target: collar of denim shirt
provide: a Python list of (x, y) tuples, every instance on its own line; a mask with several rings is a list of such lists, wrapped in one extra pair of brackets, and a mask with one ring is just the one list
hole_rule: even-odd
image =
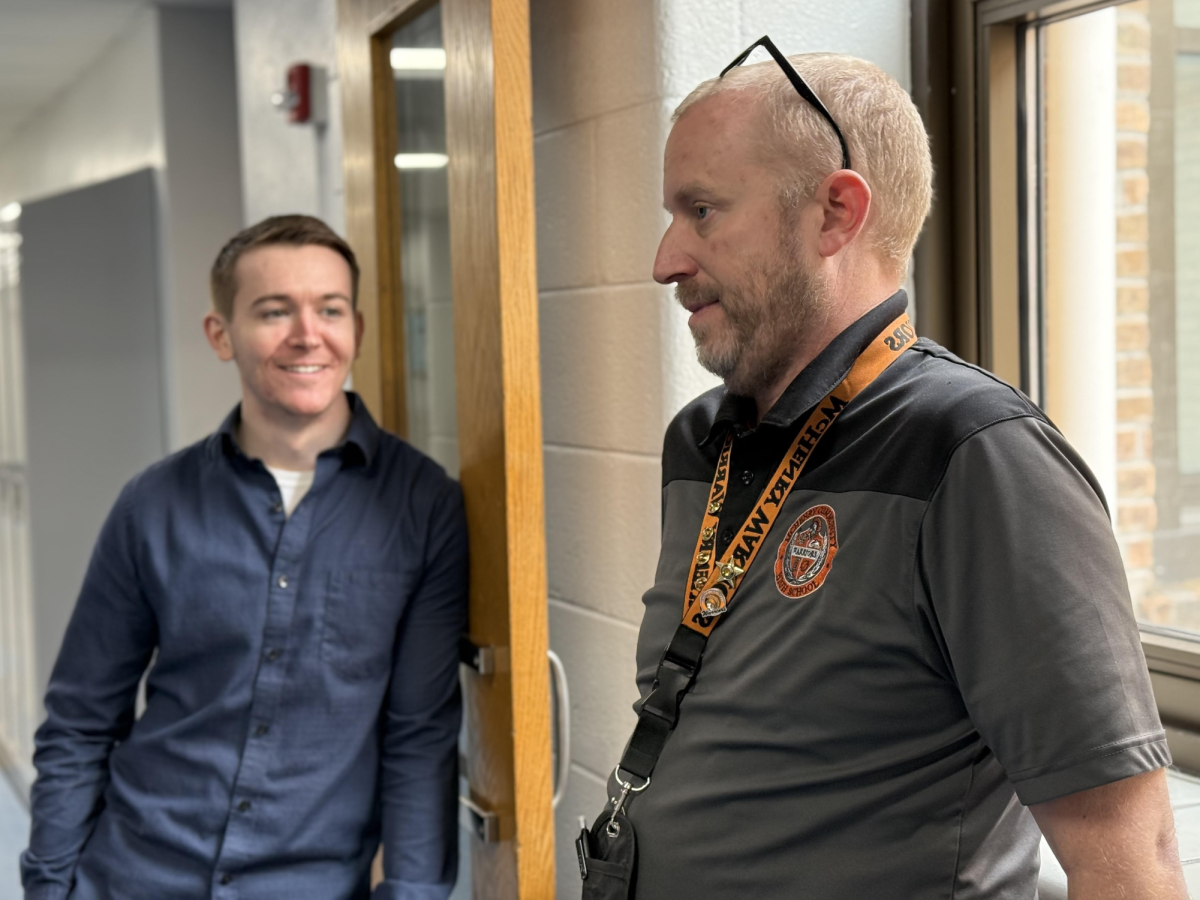
[[(361, 398), (355, 392), (345, 391), (351, 410), (351, 422), (344, 438), (338, 445), (325, 451), (321, 455), (332, 453), (339, 455), (345, 465), (369, 466), (374, 458), (379, 445), (380, 430)], [(219, 453), (236, 458), (247, 459), (236, 440), (237, 430), (241, 420), (241, 402), (228, 415), (210, 441), (209, 452), (214, 455)]]

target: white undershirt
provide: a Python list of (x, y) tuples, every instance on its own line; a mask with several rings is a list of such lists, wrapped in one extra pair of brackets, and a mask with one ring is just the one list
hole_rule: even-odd
[(297, 471), (287, 470), (266, 466), (276, 481), (283, 499), (286, 515), (290, 515), (311, 487), (315, 476), (315, 470), (305, 471)]

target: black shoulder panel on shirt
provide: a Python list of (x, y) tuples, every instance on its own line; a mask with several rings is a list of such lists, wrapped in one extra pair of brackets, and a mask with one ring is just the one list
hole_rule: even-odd
[(720, 442), (716, 441), (704, 448), (699, 447), (709, 433), (721, 402), (727, 392), (725, 386), (718, 386), (698, 396), (679, 411), (668, 426), (664, 439), (662, 466), (663, 487), (675, 480), (711, 481), (720, 449)]
[[(847, 409), (821, 441), (797, 487), (838, 492), (867, 490), (926, 499), (932, 496), (956, 447), (972, 434), (996, 422), (1025, 416), (1047, 422), (1046, 417), (1025, 395), (992, 374), (966, 362), (930, 340), (921, 339), (871, 385)], [(675, 479), (710, 481), (719, 449), (718, 442), (703, 449), (697, 445), (706, 435), (725, 389), (720, 388), (706, 393), (683, 409), (669, 427), (664, 445), (663, 485)], [(807, 416), (803, 416), (789, 428), (788, 441)]]

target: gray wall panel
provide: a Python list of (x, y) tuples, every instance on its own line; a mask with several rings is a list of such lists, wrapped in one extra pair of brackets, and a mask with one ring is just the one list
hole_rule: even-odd
[(44, 691), (98, 531), (120, 489), (129, 478), (162, 456), (165, 450), (159, 319), (155, 181), (150, 169), (27, 205), (21, 218), (24, 337), (29, 462), (28, 468), (34, 585), (34, 623), (39, 694)]

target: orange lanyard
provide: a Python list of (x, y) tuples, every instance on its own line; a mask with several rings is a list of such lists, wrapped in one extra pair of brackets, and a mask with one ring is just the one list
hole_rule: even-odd
[(907, 314), (903, 314), (885, 327), (857, 359), (846, 377), (820, 402), (796, 437), (755, 506), (721, 559), (714, 561), (718, 517), (726, 499), (733, 435), (727, 434), (718, 461), (685, 592), (682, 625), (707, 637), (728, 608), (737, 589), (775, 522), (785, 501), (811, 457), (816, 445), (848, 404), (890, 366), (915, 339), (915, 332)]

